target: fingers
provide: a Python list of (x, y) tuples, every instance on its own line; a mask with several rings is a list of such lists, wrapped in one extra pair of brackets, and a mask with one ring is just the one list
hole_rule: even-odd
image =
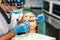
[(43, 16), (44, 18), (44, 14), (41, 14), (36, 17), (38, 17)]
[(28, 22), (28, 21), (27, 19), (24, 23), (23, 21), (24, 24)]
[(29, 21), (25, 21), (25, 22), (18, 25), (19, 26), (28, 27), (29, 25)]
[(25, 26), (29, 26), (29, 21), (28, 20), (24, 22)]
[(29, 28), (29, 21), (25, 21), (25, 23), (24, 23), (27, 28)]
[(42, 15), (38, 15), (36, 19), (37, 22), (43, 22), (44, 20), (44, 14), (40, 14)]
[(37, 22), (43, 22), (44, 20), (44, 18), (42, 17), (38, 18), (37, 17)]
[(29, 21), (25, 21), (24, 24), (24, 28), (26, 32), (29, 30)]
[(29, 21), (28, 21), (24, 24), (28, 25), (29, 23)]

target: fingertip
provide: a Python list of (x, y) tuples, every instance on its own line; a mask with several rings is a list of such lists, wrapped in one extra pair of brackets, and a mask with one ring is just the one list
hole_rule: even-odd
[(23, 23), (27, 23), (29, 21), (27, 20)]
[(29, 24), (29, 21), (27, 21), (26, 24)]

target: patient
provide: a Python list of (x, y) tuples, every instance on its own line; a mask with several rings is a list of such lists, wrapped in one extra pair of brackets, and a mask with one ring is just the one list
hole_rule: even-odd
[[(34, 13), (30, 12), (25, 12), (21, 20), (17, 22), (19, 23), (18, 24), (25, 22), (27, 19), (30, 23), (29, 27), (30, 25), (29, 30), (26, 34), (31, 33), (36, 33), (37, 31), (38, 24), (35, 19), (36, 19), (36, 15), (35, 17)], [(11, 39), (14, 40), (14, 39), (15, 38)]]
[(37, 30), (38, 23), (35, 21), (36, 17), (34, 14), (35, 13), (29, 12), (25, 12), (21, 20), (21, 21), (18, 22), (18, 24), (25, 22), (27, 19), (30, 23), (29, 31), (26, 33), (36, 33), (36, 28)]

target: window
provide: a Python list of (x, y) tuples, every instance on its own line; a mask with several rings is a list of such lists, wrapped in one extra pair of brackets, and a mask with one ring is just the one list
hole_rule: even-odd
[(53, 14), (54, 14), (58, 16), (60, 16), (60, 5), (54, 4), (53, 5), (53, 12), (52, 10)]
[(44, 1), (43, 4), (43, 9), (47, 11), (49, 11), (49, 2), (48, 1)]

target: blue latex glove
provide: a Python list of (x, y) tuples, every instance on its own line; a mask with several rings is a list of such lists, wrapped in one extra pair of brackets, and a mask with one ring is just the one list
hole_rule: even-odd
[(27, 32), (29, 29), (29, 21), (25, 21), (25, 22), (20, 24), (13, 29), (14, 35), (18, 34), (19, 33)]
[(36, 21), (39, 22), (43, 22), (44, 20), (44, 14), (41, 14), (37, 16)]

